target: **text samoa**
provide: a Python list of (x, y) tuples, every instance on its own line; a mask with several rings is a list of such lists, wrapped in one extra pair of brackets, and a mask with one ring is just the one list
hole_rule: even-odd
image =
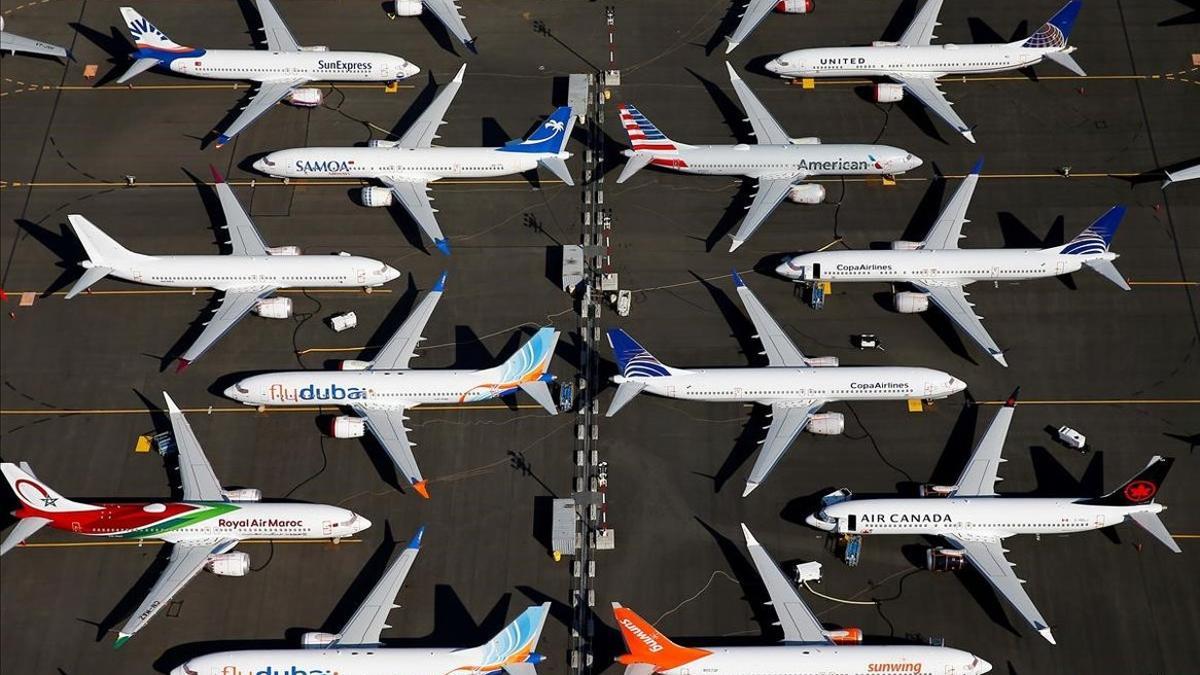
[(350, 171), (350, 162), (343, 160), (295, 160), (295, 169), (300, 172), (311, 173), (346, 173)]

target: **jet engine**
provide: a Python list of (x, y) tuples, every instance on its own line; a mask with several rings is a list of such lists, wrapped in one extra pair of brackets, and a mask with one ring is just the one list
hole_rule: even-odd
[(423, 9), (421, 0), (395, 0), (395, 14), (399, 16), (409, 17), (421, 15)]
[(845, 629), (826, 631), (826, 635), (836, 644), (841, 645), (850, 645), (861, 644), (863, 640), (863, 634), (861, 629), (854, 627), (843, 628)]
[(891, 242), (891, 250), (917, 250), (921, 247), (921, 243), (917, 242), (901, 240)]
[(939, 572), (950, 572), (962, 570), (965, 566), (966, 560), (963, 551), (941, 547), (933, 547), (926, 550), (926, 566), (930, 571)]
[(897, 312), (906, 314), (911, 313), (918, 313), (926, 311), (929, 306), (928, 294), (916, 292), (906, 292), (895, 293), (894, 298), (894, 307)]
[(257, 300), (253, 309), (254, 313), (264, 318), (275, 319), (287, 319), (292, 316), (293, 308), (293, 301), (289, 298), (273, 297), (271, 298)]
[(812, 415), (807, 426), (807, 430), (811, 433), (818, 435), (839, 435), (843, 433), (845, 425), (844, 420), (844, 415), (840, 413), (832, 412)]
[(299, 49), (304, 52), (328, 52), (330, 47), (323, 45), (313, 45), (311, 46), (301, 46)]
[(930, 484), (923, 484), (918, 487), (918, 493), (920, 497), (931, 497), (946, 498), (951, 496), (957, 491), (957, 486), (949, 486)]
[(325, 648), (332, 644), (340, 637), (339, 635), (321, 632), (307, 632), (302, 635), (301, 644), (302, 648), (308, 649)]
[(265, 249), (268, 255), (277, 256), (297, 256), (302, 254), (302, 250), (297, 246), (289, 245), (287, 246), (269, 247)]
[(879, 83), (874, 85), (873, 90), (873, 98), (876, 103), (894, 103), (902, 100), (904, 93), (903, 86), (898, 84), (890, 83)]
[(804, 204), (819, 204), (823, 202), (826, 196), (826, 191), (824, 187), (818, 184), (807, 183), (790, 187), (787, 197), (790, 202)]
[(242, 488), (244, 489), (226, 490), (222, 490), (222, 494), (229, 500), (235, 502), (259, 502), (263, 499), (261, 490), (253, 488)]
[(872, 47), (894, 47), (899, 45), (899, 42), (883, 41), (873, 41), (871, 44)]
[(796, 14), (806, 14), (814, 11), (815, 5), (814, 0), (780, 0), (775, 6), (775, 11), (779, 13)]
[(390, 141), (382, 139), (373, 139), (368, 141), (367, 147), (374, 148), (394, 148), (399, 145), (399, 141)]
[(360, 199), (364, 206), (375, 208), (382, 207), (389, 207), (393, 202), (393, 195), (390, 189), (381, 187), (369, 186), (361, 189)]
[(247, 553), (235, 551), (230, 553), (215, 555), (205, 564), (205, 569), (214, 574), (221, 576), (245, 576), (249, 570), (249, 557)]
[(837, 356), (824, 356), (820, 357), (807, 358), (805, 364), (810, 367), (838, 367), (840, 362)]
[(293, 88), (285, 98), (286, 103), (299, 107), (306, 107), (310, 108), (319, 106), (323, 100), (323, 94), (320, 88)]
[(814, 145), (821, 144), (821, 141), (819, 137), (801, 137), (797, 138), (789, 138), (789, 143), (796, 145)]
[(338, 363), (338, 369), (344, 371), (359, 371), (368, 369), (372, 365), (372, 361), (354, 360), (343, 360)]
[(329, 435), (335, 438), (343, 439), (352, 438), (359, 438), (365, 436), (365, 420), (355, 416), (341, 415), (333, 418), (330, 424), (329, 431)]

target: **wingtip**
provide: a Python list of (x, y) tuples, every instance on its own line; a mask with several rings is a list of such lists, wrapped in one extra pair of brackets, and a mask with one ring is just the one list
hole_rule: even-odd
[(755, 546), (760, 544), (753, 535), (745, 523), (740, 523), (747, 546)]
[(113, 645), (114, 650), (120, 649), (132, 636), (131, 634), (119, 633), (118, 637), (115, 641)]
[(984, 157), (981, 156), (974, 165), (971, 170), (969, 174), (976, 175), (980, 174), (984, 163)]
[(166, 391), (163, 391), (162, 394), (167, 407), (169, 413), (177, 413), (181, 412), (177, 405)]
[(746, 285), (740, 274), (737, 270), (732, 270), (732, 278), (734, 285), (738, 288), (745, 287)]
[(406, 548), (411, 549), (419, 549), (421, 545), (422, 540), (425, 529), (425, 525), (420, 525), (413, 537), (408, 544)]
[(435, 239), (435, 246), (439, 252), (443, 254), (448, 256), (451, 254), (450, 250), (450, 246), (447, 239)]
[(738, 45), (739, 47), (740, 42), (735, 42), (731, 40), (727, 42), (725, 53), (726, 55), (730, 54)]
[(231, 137), (230, 137), (223, 134), (219, 135), (214, 144), (218, 150), (231, 141)]
[(726, 60), (725, 64), (729, 73), (731, 80), (739, 80), (741, 79), (737, 72), (730, 63)]
[(209, 168), (212, 176), (215, 183), (220, 184), (225, 183), (225, 179), (223, 176), (215, 166), (210, 163)]
[(191, 361), (181, 358), (178, 361), (175, 372), (178, 374), (182, 373), (191, 365)]
[(431, 292), (443, 292), (445, 287), (446, 279), (447, 281), (448, 271), (443, 271), (437, 281), (433, 287)]
[[(464, 63), (457, 72), (455, 77), (452, 80), (452, 82), (457, 83), (462, 83), (467, 65)], [(472, 51), (475, 51), (473, 47), (471, 47)], [(474, 41), (470, 44), (473, 45)]]
[(740, 247), (744, 244), (744, 240), (732, 239), (730, 246), (729, 252), (731, 253), (736, 251)]
[(1019, 396), (1020, 391), (1020, 387), (1018, 385), (1013, 391), (1006, 401), (1005, 404), (1006, 407), (1014, 407), (1017, 403)]
[(1037, 631), (1051, 644), (1056, 646), (1056, 641), (1053, 636), (1049, 628), (1044, 628)]
[(746, 485), (743, 492), (742, 497), (746, 497), (754, 491), (759, 485), (759, 483), (751, 481), (747, 481)]
[(430, 499), (426, 479), (412, 482), (413, 489), (424, 499)]
[(477, 42), (477, 38), (473, 38), (464, 42), (464, 46), (473, 54), (478, 55), (478, 52), (476, 44)]

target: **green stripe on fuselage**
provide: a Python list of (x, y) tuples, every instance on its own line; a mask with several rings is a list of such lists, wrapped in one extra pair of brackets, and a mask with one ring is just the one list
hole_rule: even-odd
[(239, 509), (238, 505), (227, 502), (186, 502), (190, 505), (202, 508), (162, 521), (118, 535), (118, 537), (135, 539), (157, 537), (163, 534), (198, 524), (204, 521), (230, 513)]

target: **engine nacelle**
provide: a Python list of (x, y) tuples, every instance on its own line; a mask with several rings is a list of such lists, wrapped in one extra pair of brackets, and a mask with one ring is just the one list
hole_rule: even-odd
[(310, 52), (328, 52), (330, 47), (323, 45), (313, 45), (311, 46), (301, 46), (299, 51)]
[(821, 141), (819, 137), (801, 137), (797, 138), (789, 138), (789, 143), (797, 145), (814, 145), (821, 144)]
[(392, 141), (381, 139), (373, 139), (368, 141), (367, 147), (374, 148), (394, 148), (399, 145), (399, 141)]
[(302, 254), (300, 247), (292, 245), (287, 246), (269, 247), (265, 249), (268, 255), (277, 256), (298, 256)]
[(921, 484), (918, 489), (919, 496), (924, 497), (930, 497), (947, 498), (953, 495), (957, 489), (957, 486), (949, 486), (930, 484)]
[(323, 100), (323, 93), (321, 89), (309, 87), (292, 89), (285, 97), (285, 101), (290, 104), (299, 107), (306, 107), (310, 108), (319, 106)]
[(395, 0), (395, 14), (399, 16), (409, 17), (421, 15), (423, 8), (421, 0)]
[(263, 318), (276, 319), (287, 319), (292, 316), (293, 308), (293, 302), (291, 298), (275, 297), (257, 300), (253, 309), (254, 313)]
[(354, 438), (362, 438), (365, 434), (365, 419), (354, 416), (341, 415), (333, 418), (330, 424), (329, 435), (335, 438), (343, 439)]
[(906, 314), (911, 313), (918, 313), (926, 311), (929, 306), (929, 299), (927, 294), (916, 292), (899, 292), (894, 295), (894, 307), (897, 312)]
[(839, 435), (843, 433), (845, 427), (844, 416), (842, 413), (831, 412), (829, 413), (821, 413), (813, 415), (810, 419), (807, 428), (808, 432), (818, 435)]
[(805, 14), (810, 13), (815, 9), (815, 4), (813, 0), (781, 0), (775, 4), (775, 11), (779, 13), (796, 14)]
[(883, 41), (873, 41), (871, 44), (872, 47), (894, 47), (899, 45), (899, 42)]
[(903, 85), (891, 83), (879, 83), (874, 85), (873, 90), (873, 98), (876, 103), (893, 103), (901, 101), (904, 95)]
[(306, 649), (319, 648), (324, 648), (334, 643), (339, 637), (339, 635), (321, 632), (307, 632), (302, 635), (301, 646)]
[(863, 640), (863, 634), (861, 629), (855, 627), (843, 628), (845, 629), (826, 631), (826, 635), (836, 644), (841, 645), (852, 645), (861, 644)]
[(386, 207), (390, 206), (393, 202), (393, 194), (391, 190), (387, 188), (369, 186), (361, 189), (360, 199), (364, 206), (373, 208)]
[(917, 250), (921, 248), (921, 243), (917, 242), (901, 240), (891, 242), (890, 246), (891, 250)]
[(229, 500), (235, 502), (259, 502), (263, 499), (261, 490), (253, 488), (242, 488), (244, 489), (226, 490), (222, 490), (222, 494)]
[(826, 191), (823, 185), (807, 183), (790, 187), (787, 197), (788, 200), (794, 203), (807, 204), (819, 204), (823, 202), (826, 196)]
[(244, 576), (250, 571), (249, 554), (242, 552), (237, 551), (213, 556), (205, 565), (205, 570), (220, 576), (233, 576), (237, 577)]
[(810, 367), (838, 367), (840, 362), (837, 356), (824, 356), (820, 357), (807, 358), (805, 364)]
[(961, 570), (965, 567), (966, 559), (963, 551), (941, 547), (934, 547), (927, 550), (926, 555), (926, 565), (929, 570), (935, 572), (953, 572)]
[(372, 361), (354, 360), (343, 360), (338, 363), (338, 369), (344, 371), (359, 371), (368, 369), (372, 365)]

